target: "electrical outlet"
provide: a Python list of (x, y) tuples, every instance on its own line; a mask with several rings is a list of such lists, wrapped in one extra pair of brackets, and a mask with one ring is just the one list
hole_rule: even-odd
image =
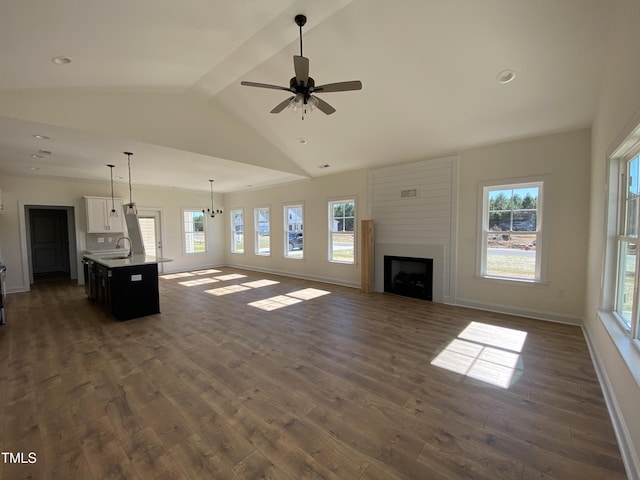
[(107, 243), (112, 243), (113, 238), (112, 237), (108, 237), (107, 241), (109, 242)]
[(98, 243), (104, 243), (105, 241), (104, 237), (99, 237), (97, 240)]

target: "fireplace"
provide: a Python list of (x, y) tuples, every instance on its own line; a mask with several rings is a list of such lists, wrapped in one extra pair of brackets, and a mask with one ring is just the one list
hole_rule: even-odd
[(433, 299), (433, 259), (427, 258), (421, 258), (390, 256), (384, 255), (384, 292), (432, 301)]

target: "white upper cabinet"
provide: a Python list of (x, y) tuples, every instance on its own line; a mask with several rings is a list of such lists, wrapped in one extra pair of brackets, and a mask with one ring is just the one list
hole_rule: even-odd
[(125, 231), (124, 225), (123, 200), (119, 198), (115, 198), (113, 202), (117, 215), (116, 217), (109, 216), (112, 209), (112, 201), (111, 197), (92, 197), (86, 196), (87, 227), (87, 233), (110, 233), (115, 232), (120, 233)]

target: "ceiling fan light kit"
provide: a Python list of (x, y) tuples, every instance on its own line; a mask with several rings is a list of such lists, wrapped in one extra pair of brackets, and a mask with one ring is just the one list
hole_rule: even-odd
[(290, 79), (289, 87), (246, 81), (242, 81), (240, 85), (262, 88), (281, 90), (290, 92), (294, 95), (286, 99), (274, 107), (270, 113), (279, 113), (287, 107), (295, 112), (300, 112), (302, 119), (316, 109), (320, 110), (327, 115), (331, 115), (336, 111), (334, 107), (315, 95), (315, 93), (325, 93), (358, 90), (362, 89), (362, 84), (359, 80), (333, 83), (320, 86), (316, 86), (313, 78), (309, 76), (309, 59), (303, 56), (302, 28), (306, 23), (307, 19), (305, 15), (299, 14), (294, 19), (299, 28), (300, 44), (300, 55), (293, 56), (295, 76)]

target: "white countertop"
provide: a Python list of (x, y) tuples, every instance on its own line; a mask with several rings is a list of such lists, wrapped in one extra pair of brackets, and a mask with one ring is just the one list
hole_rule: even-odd
[(157, 257), (149, 255), (139, 255), (134, 254), (130, 256), (126, 256), (128, 252), (121, 252), (119, 253), (103, 253), (97, 254), (93, 253), (85, 253), (83, 257), (110, 268), (114, 268), (139, 265), (163, 263), (172, 261), (172, 259), (161, 257)]

